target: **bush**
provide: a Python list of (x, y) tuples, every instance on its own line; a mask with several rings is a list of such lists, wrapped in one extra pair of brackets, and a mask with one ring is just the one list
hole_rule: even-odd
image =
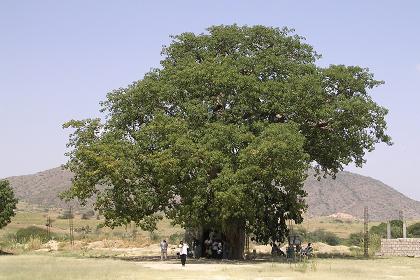
[(348, 240), (347, 239), (347, 244), (350, 246), (359, 246), (359, 247), (363, 246), (364, 238), (364, 234), (363, 232), (360, 232), (356, 233), (351, 233)]
[(155, 241), (155, 242), (160, 240), (160, 235), (153, 231), (149, 233), (149, 237), (151, 241)]
[(85, 213), (82, 213), (81, 215), (81, 219), (84, 220), (89, 220), (90, 218), (90, 216)]
[(73, 212), (72, 214), (69, 210), (67, 210), (65, 211), (60, 215), (56, 217), (59, 219), (67, 219), (74, 218)]
[(420, 223), (416, 223), (407, 227), (407, 233), (409, 237), (416, 238), (420, 238)]
[(322, 242), (332, 246), (335, 246), (340, 244), (342, 240), (335, 234), (332, 232), (326, 231), (322, 229), (319, 229), (312, 232), (308, 232), (305, 228), (299, 227), (294, 230), (294, 234), (296, 234), (300, 236), (302, 240), (302, 242)]
[[(296, 227), (290, 234), (298, 235), (299, 236), (301, 241), (304, 242), (309, 242), (314, 241), (311, 238), (311, 233), (306, 230), (305, 228), (301, 227)], [(287, 242), (287, 238), (286, 238), (285, 242)]]
[(308, 232), (306, 237), (306, 241), (309, 242), (322, 242), (327, 244), (333, 246), (339, 245), (341, 243), (341, 239), (335, 234), (332, 232), (327, 231), (320, 229), (319, 229), (312, 232)]
[(0, 238), (0, 254), (3, 248), (14, 249), (18, 248), (20, 244), (17, 242), (15, 233), (8, 233), (2, 238)]
[(37, 250), (41, 248), (43, 243), (41, 239), (37, 237), (30, 237), (25, 246), (26, 249), (31, 250)]
[[(364, 242), (364, 235), (363, 231), (358, 233), (354, 233), (350, 234), (348, 241), (347, 239), (347, 244), (351, 246), (357, 246), (355, 247), (350, 248), (351, 251), (357, 255), (361, 255), (363, 254)], [(369, 255), (373, 255), (380, 250), (381, 240), (381, 236), (375, 233), (369, 233)]]
[[(401, 220), (393, 220), (389, 223), (391, 223), (391, 234), (392, 238), (402, 238), (403, 234), (402, 230), (402, 226), (403, 224)], [(380, 236), (382, 238), (387, 238), (387, 223), (382, 223), (376, 226), (372, 226), (370, 230), (368, 231), (372, 234), (375, 234)]]
[(42, 242), (47, 242), (50, 238), (46, 229), (40, 228), (35, 226), (31, 226), (26, 228), (20, 229), (16, 232), (16, 241), (19, 243), (25, 243), (32, 239), (38, 239)]
[(95, 212), (93, 210), (89, 210), (85, 212), (81, 215), (81, 219), (87, 220), (95, 216)]
[(333, 246), (339, 245), (341, 243), (341, 239), (335, 234), (331, 232), (325, 232), (325, 236), (324, 239), (326, 244)]
[(380, 250), (381, 244), (381, 236), (377, 234), (369, 234), (369, 246), (370, 254), (374, 255), (374, 254)]
[(182, 240), (184, 239), (184, 234), (180, 233), (173, 233), (175, 234), (171, 234), (169, 238), (169, 243), (172, 244), (177, 244)]

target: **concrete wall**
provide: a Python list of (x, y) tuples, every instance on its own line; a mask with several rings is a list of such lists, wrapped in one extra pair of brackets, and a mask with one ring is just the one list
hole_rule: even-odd
[(381, 255), (388, 256), (420, 256), (420, 238), (400, 238), (396, 239), (381, 239)]

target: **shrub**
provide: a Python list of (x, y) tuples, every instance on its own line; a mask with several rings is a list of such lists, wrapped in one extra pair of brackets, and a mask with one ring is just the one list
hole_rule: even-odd
[(299, 235), (301, 238), (302, 242), (321, 242), (326, 243), (332, 246), (340, 245), (341, 241), (341, 240), (337, 235), (332, 232), (326, 231), (322, 229), (319, 229), (312, 232), (307, 231), (305, 228), (299, 227), (295, 229), (293, 233)]
[(155, 241), (155, 242), (160, 240), (160, 235), (157, 233), (153, 231), (149, 233), (149, 237), (151, 241)]
[(93, 210), (89, 210), (85, 212), (81, 215), (81, 219), (82, 219), (86, 220), (91, 218), (95, 216), (95, 212)]
[(31, 226), (26, 228), (20, 229), (16, 232), (16, 241), (19, 243), (24, 243), (28, 242), (31, 238), (34, 239), (38, 239), (42, 242), (47, 242), (50, 238), (46, 229), (40, 228), (35, 226)]
[(409, 237), (416, 238), (420, 238), (420, 223), (416, 223), (407, 227), (407, 233)]
[(90, 218), (85, 214), (87, 213), (83, 213), (81, 216), (81, 219), (83, 220), (87, 220)]
[(26, 249), (31, 250), (37, 250), (41, 248), (42, 244), (43, 243), (41, 239), (37, 237), (33, 237), (31, 236), (27, 242), (27, 244), (25, 246)]
[(359, 232), (357, 233), (351, 233), (347, 241), (347, 244), (350, 246), (359, 246), (359, 247), (363, 246), (364, 238), (364, 234), (363, 232)]
[[(350, 250), (357, 255), (362, 255), (364, 250), (363, 251), (364, 245), (364, 235), (363, 231), (358, 233), (354, 233), (350, 234), (349, 238), (347, 241), (348, 245), (355, 246), (357, 247), (351, 247)], [(369, 255), (373, 255), (380, 250), (381, 240), (381, 236), (375, 233), (369, 233)]]
[[(402, 229), (402, 224), (403, 224), (401, 220), (393, 220), (389, 223), (391, 223), (391, 234), (392, 238), (402, 238), (403, 234)], [(372, 234), (374, 234), (378, 235), (383, 238), (387, 238), (387, 223), (382, 223), (376, 226), (372, 226), (369, 232)]]
[(341, 243), (341, 239), (335, 234), (327, 231), (326, 233), (325, 231), (325, 238), (324, 236), (325, 243), (330, 244), (328, 245), (334, 246), (339, 245)]
[(340, 244), (341, 240), (337, 235), (332, 232), (327, 231), (320, 229), (319, 229), (312, 232), (308, 232), (306, 238), (305, 238), (307, 242), (323, 242), (329, 244), (327, 245), (335, 246)]
[(74, 218), (73, 212), (72, 214), (69, 210), (65, 210), (61, 215), (57, 216), (58, 219), (67, 219)]
[(377, 234), (369, 234), (369, 246), (370, 254), (374, 255), (374, 254), (380, 250), (381, 242), (381, 236)]
[(293, 230), (293, 233), (300, 236), (302, 239), (307, 241), (308, 239), (308, 235), (309, 233), (305, 228), (301, 227), (297, 227), (297, 228)]
[(17, 242), (15, 233), (7, 233), (4, 237), (0, 239), (0, 252), (1, 254), (2, 248), (14, 249), (18, 248), (20, 244)]
[(180, 233), (173, 233), (175, 234), (171, 234), (169, 238), (169, 243), (174, 244), (178, 244), (180, 240), (183, 240), (184, 238), (184, 234)]

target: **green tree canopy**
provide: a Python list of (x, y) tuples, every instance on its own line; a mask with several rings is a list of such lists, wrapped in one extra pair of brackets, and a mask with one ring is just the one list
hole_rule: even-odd
[(257, 26), (211, 26), (205, 34), (184, 33), (173, 37), (173, 42), (162, 50), (161, 68), (150, 71), (140, 80), (127, 87), (110, 92), (101, 107), (107, 116), (103, 122), (99, 119), (73, 120), (63, 126), (75, 129), (69, 140), (70, 153), (67, 167), (76, 174), (67, 197), (76, 197), (83, 200), (96, 194), (96, 208), (104, 214), (107, 225), (114, 226), (134, 221), (145, 228), (153, 228), (157, 213), (163, 213), (176, 223), (187, 227), (206, 226), (216, 228), (224, 232), (232, 244), (245, 231), (252, 233), (259, 242), (282, 241), (287, 231), (286, 220), (301, 222), (305, 207), (303, 184), (307, 170), (311, 165), (321, 172), (334, 174), (352, 161), (358, 166), (363, 165), (365, 152), (373, 150), (377, 142), (391, 143), (386, 133), (385, 109), (377, 105), (367, 92), (380, 84), (367, 69), (356, 66), (332, 65), (326, 68), (317, 66), (315, 62), (321, 57), (292, 30)]
[[(403, 236), (403, 222), (400, 220), (392, 220), (391, 222), (390, 220), (391, 228), (391, 237), (394, 238), (402, 238)], [(382, 238), (387, 238), (387, 223), (381, 223), (378, 225), (374, 226), (373, 225), (369, 231), (370, 234), (376, 234), (380, 236)]]
[(414, 238), (420, 238), (420, 222), (413, 224), (407, 227), (407, 232), (409, 237)]
[(4, 227), (11, 222), (11, 219), (15, 214), (14, 210), (16, 209), (17, 201), (18, 200), (14, 197), (14, 193), (7, 180), (0, 180), (0, 229)]

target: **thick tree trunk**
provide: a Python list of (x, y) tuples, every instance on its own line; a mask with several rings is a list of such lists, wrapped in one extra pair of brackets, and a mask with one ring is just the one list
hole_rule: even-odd
[(227, 244), (228, 255), (228, 259), (243, 259), (244, 257), (245, 235), (245, 225), (242, 223), (233, 223), (228, 226), (225, 233)]

